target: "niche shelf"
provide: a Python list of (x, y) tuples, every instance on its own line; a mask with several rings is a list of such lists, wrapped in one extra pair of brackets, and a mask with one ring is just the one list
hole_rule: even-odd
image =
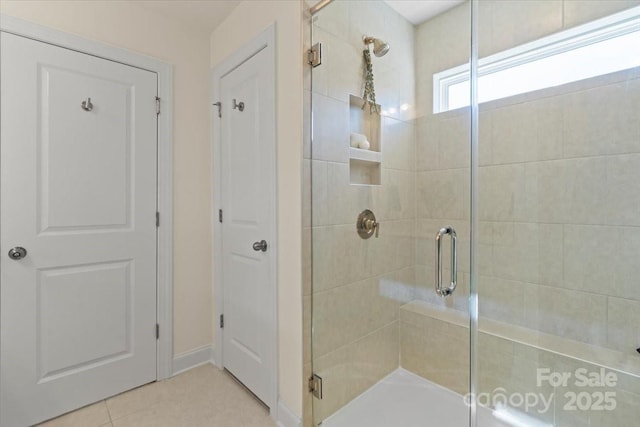
[(368, 150), (350, 147), (349, 158), (352, 160), (356, 160), (360, 161), (381, 164), (381, 153), (377, 151)]
[[(370, 112), (368, 107), (362, 108), (365, 101), (361, 98), (350, 94), (349, 102), (350, 112), (350, 132), (362, 134), (366, 136), (370, 144), (370, 149), (365, 149), (349, 147), (350, 184), (359, 185), (381, 185), (381, 165), (382, 161), (381, 144), (381, 115), (380, 117), (381, 106), (378, 104), (378, 112)], [(350, 140), (346, 142), (350, 145)]]

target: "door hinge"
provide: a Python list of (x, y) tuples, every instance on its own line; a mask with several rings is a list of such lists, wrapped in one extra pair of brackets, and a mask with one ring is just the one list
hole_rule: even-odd
[(156, 212), (156, 227), (159, 227), (160, 223), (160, 213), (158, 212)]
[(307, 60), (308, 64), (315, 68), (316, 67), (322, 64), (322, 43), (315, 43), (307, 52)]
[(160, 109), (160, 104), (161, 98), (157, 96), (156, 97), (156, 111), (157, 115), (159, 115), (161, 110)]
[(221, 110), (222, 105), (220, 101), (217, 102), (212, 104), (212, 105), (217, 106), (218, 110), (218, 117), (220, 118), (222, 117)]
[(156, 339), (159, 339), (160, 331), (160, 329), (159, 324), (156, 324), (155, 332), (156, 336)]
[(308, 383), (309, 387), (309, 393), (310, 391), (313, 395), (313, 396), (319, 399), (323, 399), (322, 382), (322, 378), (316, 374), (313, 374), (309, 379)]
[(222, 223), (223, 221), (223, 213), (222, 209), (219, 209), (219, 222)]
[(219, 322), (220, 328), (224, 328), (224, 315), (222, 314), (221, 313)]

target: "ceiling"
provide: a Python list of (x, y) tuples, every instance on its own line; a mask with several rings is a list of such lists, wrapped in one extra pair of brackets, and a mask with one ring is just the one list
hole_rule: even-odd
[(466, 0), (384, 0), (388, 5), (394, 9), (401, 15), (410, 22), (415, 25), (419, 24), (435, 16), (464, 2)]
[[(143, 0), (136, 0), (132, 2), (141, 6), (153, 9), (165, 15), (176, 19), (190, 26), (195, 27), (204, 32), (210, 33), (228, 17), (241, 0), (157, 0), (153, 1)], [(410, 22), (416, 25), (421, 23), (465, 1), (466, 0), (385, 0), (385, 2)]]
[(132, 1), (141, 6), (153, 9), (167, 16), (182, 22), (189, 26), (196, 27), (202, 31), (210, 33), (228, 17), (235, 8), (242, 1), (238, 0), (157, 0), (153, 1), (143, 0)]

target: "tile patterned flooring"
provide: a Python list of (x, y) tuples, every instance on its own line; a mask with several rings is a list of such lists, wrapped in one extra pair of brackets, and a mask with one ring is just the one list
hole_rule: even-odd
[(267, 409), (227, 373), (211, 365), (207, 364), (193, 369), (164, 381), (149, 384), (88, 406), (49, 421), (40, 425), (48, 427), (87, 427), (91, 426), (124, 427), (134, 426), (139, 427), (196, 427), (200, 426), (215, 427), (275, 427), (275, 423), (271, 420)]

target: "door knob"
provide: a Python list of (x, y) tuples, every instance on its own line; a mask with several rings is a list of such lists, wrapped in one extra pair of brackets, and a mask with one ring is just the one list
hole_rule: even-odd
[(265, 240), (261, 240), (261, 241), (253, 243), (253, 247), (252, 245), (254, 251), (261, 251), (266, 252), (267, 250), (267, 243)]
[(15, 247), (11, 249), (10, 249), (8, 253), (9, 258), (13, 260), (19, 260), (26, 257), (27, 253), (26, 249), (22, 247)]

